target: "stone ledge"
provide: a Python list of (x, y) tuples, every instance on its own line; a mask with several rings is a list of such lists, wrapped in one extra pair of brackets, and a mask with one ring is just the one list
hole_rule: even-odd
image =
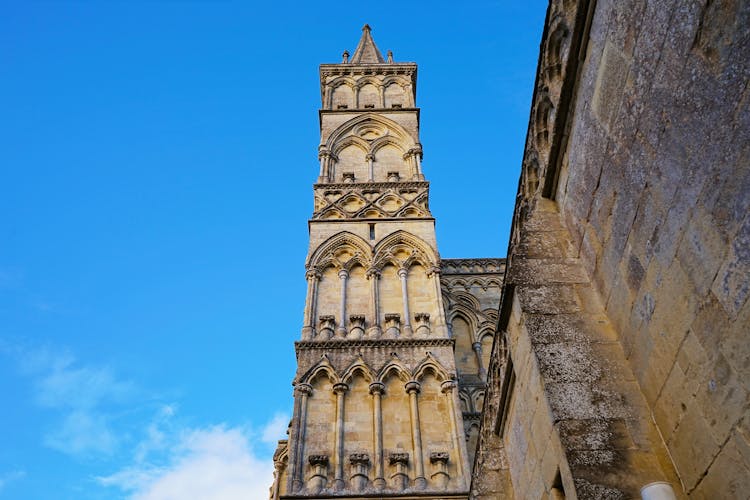
[(410, 339), (365, 339), (351, 340), (341, 339), (322, 341), (299, 341), (295, 342), (295, 351), (302, 349), (324, 349), (339, 348), (362, 347), (400, 347), (423, 346), (454, 346), (455, 339), (438, 338), (432, 339), (418, 339), (412, 338)]
[(429, 188), (429, 181), (418, 181), (406, 180), (408, 181), (388, 182), (365, 182), (343, 183), (317, 183), (313, 185), (314, 190), (331, 189), (335, 189), (352, 190), (352, 188), (364, 189), (365, 188), (381, 189), (396, 188)]

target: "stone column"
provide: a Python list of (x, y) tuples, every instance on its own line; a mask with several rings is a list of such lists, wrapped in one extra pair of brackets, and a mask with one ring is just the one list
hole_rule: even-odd
[(320, 170), (318, 180), (319, 183), (326, 182), (330, 182), (330, 166), (332, 155), (330, 151), (323, 146), (319, 150), (318, 158), (320, 162)]
[(320, 275), (317, 270), (311, 269), (306, 272), (307, 285), (307, 293), (305, 305), (302, 335), (302, 340), (310, 340), (313, 336), (315, 328), (315, 302), (317, 294), (317, 286)]
[(335, 447), (334, 451), (335, 457), (335, 467), (334, 486), (336, 491), (340, 491), (345, 487), (344, 476), (344, 459), (343, 455), (344, 451), (344, 400), (345, 394), (348, 390), (348, 385), (343, 383), (338, 383), (333, 385), (333, 390), (336, 395), (336, 411), (335, 434)]
[(372, 324), (368, 332), (369, 336), (372, 338), (379, 338), (382, 332), (380, 324), (379, 307), (379, 280), (381, 275), (380, 271), (374, 268), (370, 268), (367, 273), (367, 277), (371, 283), (370, 303), (371, 317)]
[(324, 108), (329, 109), (333, 108), (332, 107), (332, 89), (330, 85), (326, 85), (324, 92)]
[(428, 272), (428, 277), (432, 277), (433, 279), (435, 289), (438, 312), (434, 332), (439, 337), (446, 338), (450, 338), (445, 321), (445, 312), (440, 279), (440, 275), (441, 271), (439, 266), (432, 266)]
[(422, 152), (421, 148), (420, 148), (415, 151), (415, 152), (414, 156), (417, 176), (420, 180), (424, 180), (424, 176), (422, 172), (421, 161)]
[(383, 447), (382, 443), (383, 439), (383, 427), (382, 422), (381, 399), (385, 389), (384, 384), (379, 382), (372, 382), (369, 387), (370, 394), (373, 396), (373, 411), (374, 433), (374, 478), (373, 483), (377, 490), (381, 490), (385, 487), (386, 483), (384, 476), (384, 466)]
[(304, 485), (304, 449), (306, 428), (307, 408), (308, 397), (312, 394), (312, 387), (308, 384), (298, 384), (295, 388), (299, 403), (298, 410), (299, 417), (297, 422), (296, 443), (294, 451), (294, 461), (292, 473), (292, 491), (299, 491)]
[(482, 348), (481, 343), (475, 341), (472, 345), (477, 361), (477, 365), (479, 369), (479, 373), (478, 374), (482, 380), (486, 380), (486, 369), (483, 365), (482, 352)]
[(366, 155), (366, 159), (368, 162), (368, 182), (372, 182), (374, 179), (374, 167), (373, 163), (375, 158), (373, 154), (369, 153)]
[(349, 275), (347, 270), (342, 269), (337, 273), (341, 281), (341, 294), (340, 309), (339, 324), (336, 331), (337, 337), (344, 338), (347, 332), (346, 323), (346, 296), (347, 282)]
[(379, 92), (380, 108), (385, 108), (385, 89), (382, 85), (378, 87)]
[(408, 299), (407, 281), (408, 269), (402, 268), (397, 271), (401, 282), (404, 317), (404, 320), (402, 328), (402, 334), (407, 337), (412, 337), (412, 330), (410, 321), (410, 317)]
[[(469, 469), (467, 463), (468, 458), (465, 456), (464, 449), (460, 440), (463, 433), (463, 425), (459, 426), (458, 422), (463, 422), (462, 417), (458, 417), (456, 399), (458, 396), (455, 390), (457, 383), (453, 380), (446, 380), (441, 385), (441, 390), (447, 398), (450, 424), (451, 428), (451, 433), (453, 440), (453, 446), (458, 457), (457, 464), (460, 480), (464, 487), (468, 487), (466, 474)], [(459, 427), (461, 430), (461, 436), (459, 433)]]
[(410, 399), (410, 414), (412, 426), (412, 434), (414, 454), (415, 476), (415, 487), (418, 489), (424, 489), (426, 485), (426, 480), (424, 474), (424, 463), (422, 449), (421, 435), (418, 402), (418, 395), (420, 391), (420, 384), (415, 381), (410, 381), (405, 386), (406, 391), (409, 395)]

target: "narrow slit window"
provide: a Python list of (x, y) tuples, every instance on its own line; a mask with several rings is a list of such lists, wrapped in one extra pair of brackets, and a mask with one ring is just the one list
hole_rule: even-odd
[(370, 223), (369, 226), (369, 236), (370, 240), (374, 240), (375, 238), (375, 225), (374, 223)]

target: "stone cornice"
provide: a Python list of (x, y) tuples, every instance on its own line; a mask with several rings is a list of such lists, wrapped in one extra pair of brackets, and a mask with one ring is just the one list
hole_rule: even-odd
[(474, 259), (441, 259), (441, 270), (444, 277), (454, 275), (498, 274), (502, 274), (505, 272), (506, 258), (476, 258)]
[(417, 63), (411, 63), (369, 64), (362, 65), (358, 64), (346, 64), (331, 63), (327, 64), (321, 64), (319, 68), (321, 79), (327, 76), (360, 75), (407, 75), (412, 76), (416, 74), (417, 70)]
[(381, 347), (429, 347), (454, 346), (455, 339), (439, 338), (412, 338), (410, 339), (361, 339), (357, 340), (335, 339), (324, 341), (299, 341), (295, 342), (295, 352), (304, 349), (320, 349), (329, 350), (333, 348), (372, 347), (378, 348)]
[(314, 190), (325, 189), (336, 189), (351, 190), (352, 188), (363, 189), (369, 188), (374, 189), (405, 188), (418, 189), (422, 188), (427, 189), (429, 188), (429, 181), (400, 181), (398, 182), (382, 182), (338, 183), (315, 183), (313, 186)]

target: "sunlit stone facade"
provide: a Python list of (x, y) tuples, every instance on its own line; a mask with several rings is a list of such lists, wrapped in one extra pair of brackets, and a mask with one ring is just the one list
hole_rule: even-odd
[(296, 343), (298, 369), (294, 381), (294, 410), (287, 441), (281, 441), (275, 457), (276, 475), (271, 498), (371, 497), (465, 499), (468, 494), (471, 470), (485, 388), (486, 368), (492, 345), (504, 267), (503, 259), (440, 259), (435, 238), (435, 222), (429, 210), (429, 186), (422, 169), (422, 147), (419, 140), (419, 109), (415, 106), (417, 64), (394, 62), (390, 51), (385, 59), (374, 43), (367, 25), (356, 50), (339, 63), (320, 66), (321, 95), (319, 160), (320, 170), (314, 188), (314, 212), (309, 222), (310, 243), (306, 265), (307, 293), (300, 341)]

